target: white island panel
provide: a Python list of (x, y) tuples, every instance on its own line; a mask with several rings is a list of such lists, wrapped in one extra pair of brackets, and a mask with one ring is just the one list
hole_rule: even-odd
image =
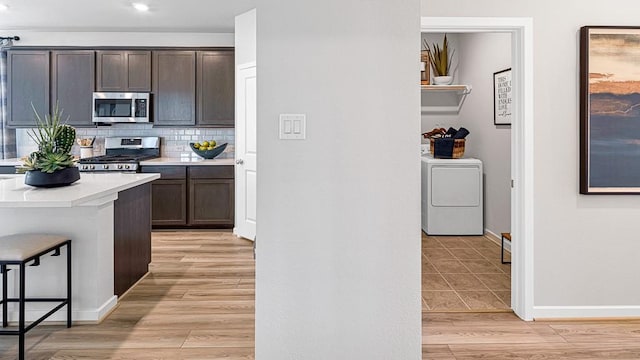
[[(20, 175), (0, 176), (0, 236), (24, 233), (46, 233), (68, 236), (72, 241), (72, 257), (73, 321), (98, 322), (113, 309), (117, 302), (117, 298), (114, 293), (114, 202), (118, 197), (119, 192), (139, 186), (159, 178), (160, 174), (82, 174), (79, 181), (70, 186), (58, 188), (35, 188), (24, 185), (24, 176)], [(66, 263), (63, 258), (43, 257), (39, 267), (27, 267), (27, 297), (61, 297), (65, 295), (66, 287)], [(51, 308), (48, 304), (28, 304), (27, 320), (34, 320)], [(65, 319), (66, 307), (51, 316), (47, 321), (61, 321)], [(15, 296), (17, 271), (9, 272), (10, 289)], [(13, 322), (17, 319), (17, 308), (11, 303), (9, 314)]]

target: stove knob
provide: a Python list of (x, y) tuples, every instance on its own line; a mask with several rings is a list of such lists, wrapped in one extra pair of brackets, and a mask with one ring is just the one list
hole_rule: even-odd
[(91, 170), (95, 170), (95, 166), (94, 165), (90, 165), (90, 167), (89, 167)]
[(128, 169), (126, 170), (130, 169), (130, 165), (125, 165), (125, 169)]
[(105, 165), (107, 164), (103, 165), (103, 169), (107, 170), (108, 168), (109, 170), (109, 165)]
[(119, 164), (118, 166), (117, 164), (117, 169), (121, 170), (122, 168), (123, 170), (123, 165)]
[(88, 166), (87, 165), (83, 165), (82, 168), (84, 170), (88, 169)]

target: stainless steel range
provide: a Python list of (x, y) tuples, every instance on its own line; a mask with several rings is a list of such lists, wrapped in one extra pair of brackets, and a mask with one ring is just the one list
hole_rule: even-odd
[(87, 172), (120, 171), (118, 172), (138, 172), (140, 167), (139, 162), (145, 160), (160, 157), (160, 141), (159, 137), (109, 137), (105, 139), (106, 155), (80, 159), (78, 167), (80, 171)]

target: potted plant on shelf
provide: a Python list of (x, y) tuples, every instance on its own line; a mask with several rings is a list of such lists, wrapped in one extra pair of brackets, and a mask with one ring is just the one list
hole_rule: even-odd
[(62, 113), (57, 104), (52, 115), (45, 115), (43, 120), (32, 105), (37, 123), (37, 127), (28, 131), (28, 134), (38, 147), (37, 151), (33, 152), (23, 160), (23, 165), (20, 170), (26, 173), (24, 184), (41, 187), (56, 187), (69, 185), (81, 178), (74, 159), (70, 152), (75, 140), (76, 132), (74, 128), (61, 122)]
[(447, 36), (445, 33), (442, 48), (437, 44), (433, 44), (430, 50), (430, 61), (431, 67), (434, 73), (433, 81), (435, 85), (447, 85), (452, 84), (453, 78), (450, 74), (452, 60), (455, 50), (449, 51), (449, 46)]

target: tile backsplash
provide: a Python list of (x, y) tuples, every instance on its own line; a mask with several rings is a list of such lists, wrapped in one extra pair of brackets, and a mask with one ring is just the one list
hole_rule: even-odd
[[(90, 138), (95, 136), (93, 151), (94, 156), (105, 154), (104, 143), (104, 137), (126, 137), (149, 136), (157, 136), (161, 138), (161, 155), (165, 157), (178, 158), (193, 155), (188, 143), (214, 139), (218, 143), (228, 143), (226, 150), (218, 158), (234, 158), (235, 132), (233, 128), (155, 128), (150, 124), (113, 124), (115, 125), (90, 128), (76, 128), (78, 138)], [(28, 129), (16, 129), (16, 136), (17, 156), (23, 157), (36, 150), (35, 144), (28, 134)], [(76, 156), (80, 156), (80, 148), (76, 143), (71, 152)]]

